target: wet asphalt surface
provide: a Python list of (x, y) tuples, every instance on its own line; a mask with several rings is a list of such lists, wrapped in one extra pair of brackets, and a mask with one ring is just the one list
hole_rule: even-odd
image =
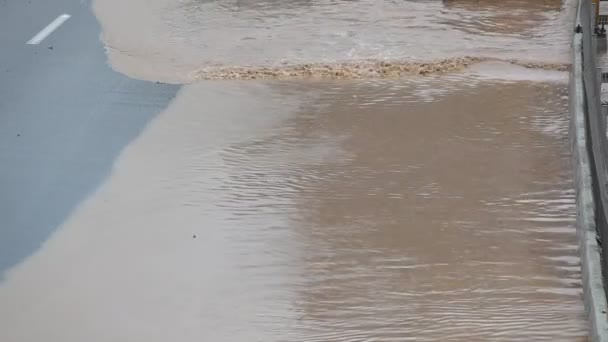
[[(176, 94), (178, 86), (139, 81), (119, 74), (109, 67), (100, 37), (100, 28), (87, 0), (34, 1), (0, 0), (0, 150), (0, 279), (4, 277), (6, 271), (35, 251), (84, 199), (93, 192), (108, 175), (117, 156), (168, 103)], [(65, 12), (72, 17), (38, 45), (26, 45), (27, 41), (54, 19)]]

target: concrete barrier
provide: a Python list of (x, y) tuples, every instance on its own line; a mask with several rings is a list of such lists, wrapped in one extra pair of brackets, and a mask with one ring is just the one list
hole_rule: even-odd
[[(577, 229), (581, 258), (582, 278), (585, 308), (590, 326), (590, 341), (608, 341), (608, 323), (606, 295), (602, 273), (601, 247), (598, 242), (599, 238), (598, 229), (596, 222), (596, 208), (601, 208), (595, 200), (594, 187), (596, 193), (601, 191), (599, 184), (594, 184), (592, 174), (595, 168), (593, 156), (593, 144), (590, 131), (590, 123), (594, 121), (590, 117), (588, 94), (585, 90), (584, 70), (595, 69), (594, 65), (584, 65), (583, 42), (591, 40), (583, 35), (593, 35), (589, 0), (580, 0), (578, 6), (575, 27), (579, 27), (582, 32), (574, 33), (572, 44), (572, 65), (569, 82), (570, 114), (570, 137), (575, 178), (576, 195)], [(594, 51), (588, 46), (586, 51)]]

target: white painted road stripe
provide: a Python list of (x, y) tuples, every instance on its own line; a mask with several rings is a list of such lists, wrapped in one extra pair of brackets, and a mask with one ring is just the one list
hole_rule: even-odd
[(47, 26), (26, 43), (30, 45), (35, 45), (41, 42), (66, 21), (71, 17), (69, 14), (63, 14), (59, 16)]

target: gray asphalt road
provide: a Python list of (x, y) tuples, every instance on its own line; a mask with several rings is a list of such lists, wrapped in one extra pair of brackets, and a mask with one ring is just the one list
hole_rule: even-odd
[[(0, 275), (1, 279), (8, 269), (35, 251), (84, 199), (95, 190), (108, 175), (114, 161), (125, 146), (135, 138), (152, 118), (165, 108), (178, 90), (177, 86), (158, 84), (134, 80), (115, 72), (108, 66), (100, 38), (100, 28), (93, 14), (88, 0), (0, 0)], [(64, 12), (72, 17), (38, 45), (26, 45), (27, 41)]]

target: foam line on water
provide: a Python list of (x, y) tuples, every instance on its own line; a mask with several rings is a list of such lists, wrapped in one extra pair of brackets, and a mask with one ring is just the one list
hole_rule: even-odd
[[(268, 79), (303, 79), (307, 78), (320, 79), (358, 79), (381, 78), (398, 78), (406, 76), (439, 74), (462, 71), (470, 66), (481, 62), (494, 61), (502, 61), (494, 58), (466, 56), (424, 62), (374, 60), (350, 61), (339, 63), (322, 63), (284, 64), (273, 66), (215, 66), (207, 67), (194, 73), (194, 79), (199, 80), (245, 80)], [(567, 71), (569, 67), (567, 64), (561, 64), (514, 60), (503, 60), (505, 62), (531, 69), (538, 69), (560, 71)]]

